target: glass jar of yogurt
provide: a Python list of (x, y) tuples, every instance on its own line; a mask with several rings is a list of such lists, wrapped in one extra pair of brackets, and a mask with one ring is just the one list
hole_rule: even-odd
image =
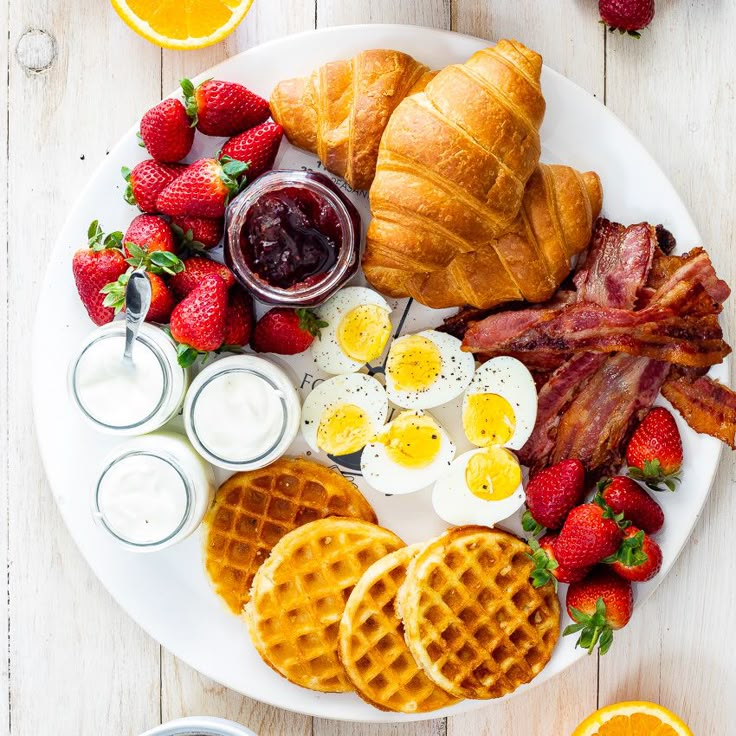
[(207, 367), (196, 377), (186, 395), (183, 414), (187, 434), (196, 450), (214, 465), (231, 470), (250, 470), (264, 467), (282, 455), (293, 441), (299, 427), (301, 408), (295, 388), (283, 370), (267, 359), (250, 355), (237, 355), (218, 360)]
[(144, 552), (160, 550), (186, 538), (198, 528), (213, 500), (216, 486), (213, 468), (198, 455), (184, 436), (168, 432), (156, 432), (131, 439), (118, 446), (105, 458), (94, 489), (93, 500), (93, 515), (97, 522), (118, 542), (130, 550)]
[(178, 364), (175, 342), (161, 329), (148, 323), (142, 324), (133, 351), (133, 367), (126, 365), (123, 361), (125, 334), (125, 321), (115, 321), (96, 329), (88, 335), (70, 365), (68, 383), (71, 397), (84, 418), (102, 433), (124, 435), (140, 435), (156, 430), (171, 419), (181, 406), (189, 381), (189, 371)]

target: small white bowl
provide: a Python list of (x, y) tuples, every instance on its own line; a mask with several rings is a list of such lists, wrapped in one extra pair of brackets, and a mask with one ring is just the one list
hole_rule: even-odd
[(199, 716), (178, 719), (156, 727), (140, 736), (258, 736), (253, 731), (232, 721), (213, 717)]

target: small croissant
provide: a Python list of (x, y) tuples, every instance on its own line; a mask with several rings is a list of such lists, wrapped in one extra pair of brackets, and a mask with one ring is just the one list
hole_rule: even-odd
[(421, 91), (432, 76), (427, 67), (402, 52), (378, 49), (361, 52), (351, 59), (327, 63), (308, 76), (282, 81), (274, 89), (270, 102), (273, 119), (281, 125), (290, 143), (317, 154), (327, 170), (342, 177), (356, 190), (368, 189), (373, 180), (381, 137), (394, 110), (407, 95)]

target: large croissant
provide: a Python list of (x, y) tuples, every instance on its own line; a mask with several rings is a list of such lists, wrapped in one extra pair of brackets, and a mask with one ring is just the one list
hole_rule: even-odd
[[(419, 223), (414, 214), (405, 217), (399, 207), (388, 217), (376, 216), (371, 224), (362, 268), (369, 282), (382, 293), (397, 297), (411, 296), (427, 306), (438, 308), (467, 305), (485, 309), (508, 301), (521, 300), (540, 302), (550, 298), (570, 271), (573, 257), (588, 246), (594, 222), (601, 210), (602, 192), (598, 176), (591, 172), (582, 174), (569, 167), (541, 164), (535, 170), (527, 185), (519, 214), (506, 233), (494, 238), (475, 241), (464, 240), (443, 227), (428, 221)], [(461, 211), (467, 206), (457, 202), (457, 208)]]
[(381, 137), (392, 113), (407, 95), (421, 90), (432, 75), (427, 68), (405, 53), (389, 50), (368, 50), (360, 53), (351, 59), (327, 63), (309, 76), (283, 81), (277, 85), (272, 94), (270, 102), (273, 119), (282, 126), (289, 141), (294, 145), (317, 154), (328, 170), (342, 177), (355, 189), (367, 189), (373, 180)]
[(404, 100), (393, 113), (381, 142), (375, 178), (370, 193), (372, 215), (362, 267), (368, 280), (379, 290), (393, 296), (411, 296), (431, 307), (469, 305), (485, 308), (510, 300), (540, 301), (548, 298), (570, 271), (572, 257), (587, 245), (601, 202), (600, 182), (594, 174), (581, 175), (565, 167), (537, 167), (540, 154), (539, 128), (546, 108), (540, 85), (542, 58), (516, 41), (501, 41), (494, 47), (478, 51), (466, 63), (445, 68), (422, 91)]

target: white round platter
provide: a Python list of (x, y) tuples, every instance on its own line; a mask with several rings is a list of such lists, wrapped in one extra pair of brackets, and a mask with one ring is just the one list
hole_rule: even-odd
[[(38, 308), (33, 343), (33, 400), (38, 440), (52, 490), (68, 528), (92, 569), (127, 613), (168, 650), (205, 675), (245, 695), (267, 703), (314, 716), (357, 721), (396, 722), (438, 717), (482, 707), (485, 701), (466, 701), (440, 712), (410, 716), (379, 712), (352, 694), (319, 694), (290, 684), (264, 664), (250, 644), (244, 624), (227, 610), (210, 588), (201, 559), (201, 537), (197, 534), (179, 545), (154, 555), (133, 555), (119, 548), (95, 526), (90, 513), (90, 491), (100, 457), (116, 442), (93, 431), (79, 419), (66, 393), (66, 367), (76, 345), (93, 326), (78, 299), (71, 274), (71, 254), (85, 242), (88, 222), (98, 218), (106, 231), (125, 228), (138, 211), (123, 202), (120, 169), (146, 158), (136, 139), (137, 123), (103, 161), (69, 215), (51, 257)], [(545, 68), (542, 81), (548, 109), (542, 130), (543, 160), (597, 171), (604, 185), (604, 215), (626, 224), (645, 220), (666, 225), (676, 236), (680, 253), (701, 242), (694, 223), (666, 176), (628, 129), (597, 100), (555, 71)], [(241, 82), (266, 97), (280, 79), (304, 75), (326, 61), (349, 57), (366, 48), (402, 49), (434, 68), (461, 61), (489, 42), (454, 33), (412, 26), (367, 25), (332, 28), (284, 38), (246, 51), (201, 74), (199, 80), (214, 77)], [(685, 463), (679, 492), (662, 498), (667, 522), (659, 539), (665, 557), (662, 572), (652, 581), (635, 589), (638, 607), (660, 583), (686, 543), (705, 501), (720, 458), (721, 443), (691, 431), (677, 416), (684, 442)], [(397, 532), (408, 543), (429, 538), (445, 527), (433, 513), (428, 492), (386, 498), (369, 489), (364, 492), (376, 509), (381, 523)], [(404, 313), (403, 333), (439, 324), (445, 313), (395, 302), (394, 327)], [(560, 641), (549, 664), (533, 684), (544, 683), (584, 655), (570, 638)], [(320, 376), (307, 356), (287, 362), (303, 396)], [(319, 167), (315, 158), (283, 144), (276, 166), (282, 168)], [(215, 154), (222, 141), (198, 135), (189, 160)], [(450, 406), (436, 412), (464, 450), (452, 421), (457, 412)], [(366, 193), (350, 194), (368, 220)], [(712, 375), (727, 381), (725, 364), (713, 370)], [(305, 446), (297, 440), (291, 452), (304, 452)]]

